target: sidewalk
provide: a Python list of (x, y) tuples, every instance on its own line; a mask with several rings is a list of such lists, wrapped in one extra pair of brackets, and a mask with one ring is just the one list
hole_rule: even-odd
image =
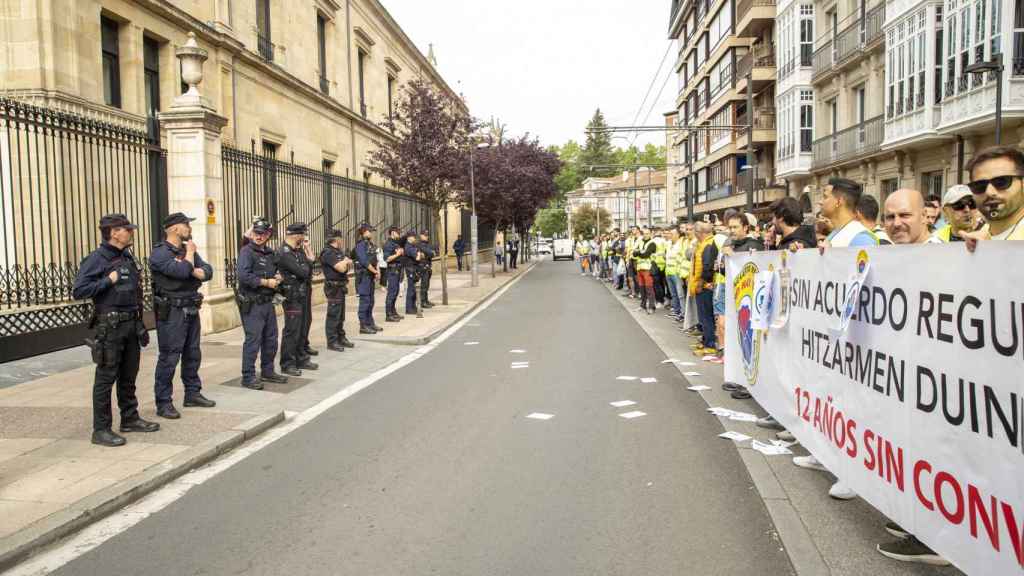
[[(942, 568), (891, 560), (876, 552), (875, 545), (895, 539), (883, 529), (888, 519), (863, 500), (838, 501), (828, 497), (828, 490), (835, 478), (830, 474), (799, 468), (792, 463), (792, 456), (807, 454), (799, 444), (792, 446), (793, 455), (765, 456), (750, 447), (750, 442), (737, 443), (723, 438), (711, 437), (706, 441), (720, 443), (723, 450), (736, 449), (744, 462), (754, 487), (759, 493), (776, 527), (777, 536), (788, 553), (798, 576), (818, 575), (859, 576), (864, 574), (950, 576), (963, 574), (954, 567)], [(608, 284), (611, 297), (620, 302), (668, 358), (693, 365), (674, 364), (689, 385), (706, 385), (711, 389), (695, 393), (684, 389), (681, 394), (692, 395), (692, 400), (716, 407), (754, 414), (759, 417), (768, 415), (754, 400), (737, 400), (721, 389), (724, 378), (724, 366), (703, 361), (692, 353), (689, 345), (695, 341), (677, 330), (678, 324), (666, 317), (660, 308), (652, 315), (637, 311), (638, 301), (623, 297)], [(756, 424), (719, 417), (724, 430), (738, 432), (765, 443), (775, 439), (775, 431), (759, 428)]]
[[(175, 381), (174, 399), (182, 417), (179, 421), (156, 418), (153, 400), (153, 375), (156, 358), (156, 336), (144, 351), (136, 389), (142, 417), (161, 423), (160, 431), (149, 434), (129, 434), (127, 446), (111, 449), (91, 445), (91, 391), (94, 369), (83, 347), (0, 366), (0, 447), (0, 571), (37, 549), (96, 520), (182, 474), (214, 458), (409, 353), (411, 345), (429, 342), (509, 281), (530, 269), (531, 263), (492, 278), (482, 269), (478, 288), (471, 287), (469, 272), (448, 272), (449, 306), (442, 306), (440, 275), (433, 278), (430, 298), (437, 306), (424, 312), (424, 319), (409, 315), (400, 323), (383, 323), (384, 292), (378, 290), (374, 315), (385, 331), (375, 336), (359, 336), (355, 296), (348, 297), (345, 329), (357, 346), (342, 353), (326, 351), (324, 328), (325, 306), (314, 307), (310, 341), (321, 353), (312, 359), (321, 367), (283, 385), (267, 384), (262, 392), (240, 387), (241, 327), (203, 338), (203, 362), (200, 372), (206, 395), (218, 403), (213, 409), (183, 408), (181, 382)], [(400, 310), (404, 309), (404, 286)]]

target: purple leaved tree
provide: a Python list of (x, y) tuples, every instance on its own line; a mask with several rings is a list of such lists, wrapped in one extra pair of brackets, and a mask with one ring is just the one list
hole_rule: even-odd
[[(461, 182), (466, 164), (465, 155), (474, 123), (461, 102), (447, 94), (438, 91), (422, 80), (414, 78), (400, 90), (392, 116), (379, 124), (393, 137), (375, 143), (377, 148), (368, 155), (368, 169), (389, 181), (391, 185), (425, 201), (435, 215), (446, 209), (448, 202), (456, 199), (456, 186)], [(446, 237), (443, 248), (444, 263), (441, 268), (442, 292), (442, 303), (448, 305), (447, 277), (448, 241)]]

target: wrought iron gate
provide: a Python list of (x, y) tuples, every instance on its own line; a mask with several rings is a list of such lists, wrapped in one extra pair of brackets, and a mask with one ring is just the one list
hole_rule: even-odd
[(75, 301), (70, 294), (81, 260), (99, 244), (98, 218), (106, 213), (122, 212), (140, 226), (133, 249), (142, 264), (147, 310), (151, 310), (148, 258), (152, 246), (160, 237), (159, 222), (167, 209), (166, 155), (159, 143), (158, 124), (152, 119), (148, 127), (120, 125), (0, 97), (0, 269), (0, 363), (81, 344), (91, 310), (90, 302)]

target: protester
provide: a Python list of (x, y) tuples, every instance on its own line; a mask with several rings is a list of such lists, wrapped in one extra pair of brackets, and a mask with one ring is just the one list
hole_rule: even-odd
[(777, 201), (772, 205), (771, 210), (774, 225), (777, 232), (781, 237), (778, 244), (778, 249), (785, 249), (793, 251), (817, 246), (817, 240), (815, 234), (815, 230), (813, 226), (802, 224), (803, 216), (799, 201), (791, 197), (786, 197)]
[(643, 227), (641, 231), (642, 235), (642, 241), (639, 248), (635, 250), (637, 274), (639, 285), (641, 303), (638, 310), (653, 314), (656, 306), (653, 279), (651, 270), (654, 265), (653, 258), (657, 248), (652, 236), (650, 228)]
[(878, 224), (879, 205), (877, 200), (871, 195), (863, 194), (860, 199), (857, 206), (857, 218), (864, 226), (874, 234), (880, 245), (890, 245), (893, 243), (882, 226)]
[(826, 245), (837, 247), (846, 247), (877, 246), (878, 242), (874, 235), (858, 220), (856, 210), (862, 196), (862, 187), (856, 182), (848, 179), (833, 177), (824, 188), (821, 203), (822, 216), (828, 219), (833, 229), (826, 239)]
[(581, 236), (579, 236), (576, 243), (575, 250), (580, 263), (581, 275), (585, 276), (589, 269), (589, 263), (590, 244)]
[(1024, 152), (1014, 147), (1001, 146), (986, 149), (977, 154), (967, 166), (972, 179), (968, 185), (972, 192), (974, 200), (981, 214), (987, 222), (987, 226), (976, 232), (965, 232), (960, 235), (966, 239), (967, 250), (973, 251), (979, 240), (1024, 240), (1024, 157)]
[(935, 231), (939, 225), (937, 223), (940, 217), (941, 211), (941, 200), (938, 196), (933, 194), (924, 199), (925, 209), (924, 214), (930, 233)]
[[(748, 213), (732, 213), (727, 220), (731, 242), (720, 250), (724, 266), (720, 273), (725, 276), (724, 263), (725, 257), (754, 251), (763, 251), (765, 248), (762, 240), (753, 235), (752, 221), (756, 224), (756, 218)], [(716, 327), (716, 340), (718, 347), (715, 353), (703, 358), (711, 363), (724, 363), (725, 323), (725, 287), (724, 283), (716, 287), (714, 308)], [(738, 387), (730, 393), (734, 399), (746, 399), (751, 397), (748, 391), (742, 387)]]
[(678, 228), (673, 228), (670, 232), (666, 254), (666, 265), (665, 272), (669, 290), (669, 311), (667, 315), (674, 320), (682, 317), (682, 305), (680, 297), (683, 289), (680, 274), (684, 257), (684, 243)]
[(943, 197), (943, 219), (947, 223), (935, 231), (935, 237), (944, 242), (963, 242), (964, 240), (960, 233), (977, 231), (985, 225), (979, 213), (974, 199), (969, 187), (965, 185), (959, 184), (949, 188)]
[(909, 244), (942, 243), (930, 234), (925, 201), (921, 193), (917, 190), (905, 189), (900, 189), (888, 196), (885, 202), (885, 224), (886, 230), (894, 243), (899, 244)]
[(707, 222), (699, 222), (696, 226), (696, 237), (698, 242), (694, 249), (694, 255), (688, 292), (696, 301), (696, 306), (702, 333), (701, 347), (695, 352), (701, 356), (717, 353), (717, 344), (715, 333), (713, 302), (713, 295), (715, 275), (715, 265), (718, 255), (718, 249), (713, 236), (713, 226)]

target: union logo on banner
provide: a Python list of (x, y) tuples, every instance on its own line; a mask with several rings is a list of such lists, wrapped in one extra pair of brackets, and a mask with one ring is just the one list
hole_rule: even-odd
[(761, 342), (758, 333), (753, 324), (753, 319), (755, 299), (755, 281), (758, 271), (757, 265), (752, 262), (748, 262), (743, 267), (741, 271), (735, 278), (734, 283), (733, 294), (735, 305), (739, 340), (744, 372), (748, 385), (753, 386), (757, 382)]

